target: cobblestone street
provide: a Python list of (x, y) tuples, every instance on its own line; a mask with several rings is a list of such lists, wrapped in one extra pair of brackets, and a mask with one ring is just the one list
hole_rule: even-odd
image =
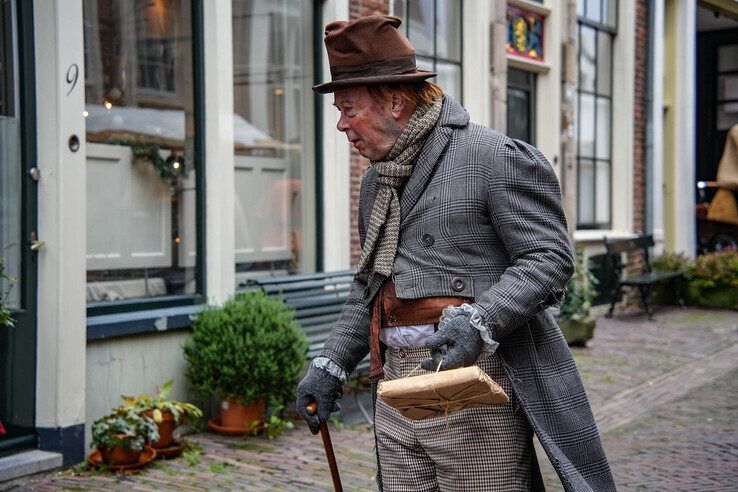
[[(587, 388), (619, 490), (736, 490), (738, 486), (738, 403), (735, 398), (738, 388), (738, 312), (663, 308), (656, 312), (657, 322), (650, 324), (643, 315), (622, 313), (614, 319), (600, 318), (594, 339), (587, 348), (573, 349)], [(331, 490), (330, 477), (320, 438), (311, 436), (303, 425), (271, 441), (264, 438), (230, 438), (206, 434), (192, 436), (192, 440), (202, 445), (202, 454), (157, 464), (139, 475), (116, 476), (87, 472), (79, 474), (68, 471), (46, 474), (10, 485), (12, 490), (195, 490), (218, 489), (273, 490)], [(374, 460), (371, 429), (364, 425), (347, 425), (340, 429), (332, 429), (332, 435), (345, 490), (373, 490)], [(561, 490), (560, 483), (545, 457), (540, 455), (548, 489)]]

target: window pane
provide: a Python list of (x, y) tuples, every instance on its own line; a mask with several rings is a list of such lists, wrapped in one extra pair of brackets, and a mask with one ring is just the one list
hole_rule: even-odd
[[(17, 69), (18, 65), (16, 55), (16, 17), (13, 3), (4, 2), (0, 4), (0, 37), (4, 42), (0, 43), (0, 262), (8, 276), (20, 276), (21, 256), (21, 138), (21, 123), (22, 113), (19, 109), (19, 83)], [(4, 298), (6, 306), (12, 309), (19, 309), (20, 277), (18, 282), (12, 284), (6, 280), (0, 280), (0, 299)], [(0, 343), (0, 355), (4, 353)], [(1, 325), (0, 330), (8, 330)]]
[(590, 95), (580, 94), (579, 109), (579, 156), (590, 157), (594, 156), (595, 118), (595, 97)]
[(577, 15), (581, 17), (585, 16), (584, 15), (585, 4), (585, 0), (577, 0)]
[(579, 79), (580, 89), (593, 92), (595, 91), (595, 73), (596, 67), (595, 63), (596, 49), (596, 32), (594, 29), (581, 25), (580, 30), (579, 63)]
[(196, 289), (197, 236), (195, 210), (195, 178), (193, 78), (190, 0), (131, 1), (83, 0), (84, 20), (87, 161), (87, 301), (91, 302), (194, 293)]
[(738, 44), (734, 44), (730, 45), (718, 46), (718, 71), (722, 72), (727, 71), (733, 71), (738, 70)]
[(596, 157), (600, 159), (609, 159), (611, 147), (610, 143), (611, 135), (611, 128), (610, 107), (611, 103), (609, 99), (601, 98), (597, 98), (596, 131)]
[(434, 15), (434, 2), (431, 0), (409, 0), (408, 5), (407, 21), (409, 28), (409, 38), (416, 49), (416, 53), (434, 56), (434, 26), (435, 22)]
[(577, 197), (578, 201), (578, 223), (589, 224), (594, 223), (594, 174), (593, 161), (586, 159), (579, 160), (578, 191)]
[(595, 196), (596, 208), (596, 222), (602, 224), (606, 224), (610, 222), (610, 162), (596, 161), (596, 192)]
[(241, 281), (257, 272), (267, 271), (279, 274), (300, 273), (314, 269), (314, 251), (308, 250), (314, 242), (314, 232), (308, 227), (309, 219), (314, 214), (312, 173), (313, 163), (313, 116), (311, 84), (314, 77), (312, 59), (312, 3), (304, 0), (232, 0), (234, 89), (235, 214), (235, 248), (237, 281)]
[(611, 95), (611, 78), (612, 56), (612, 39), (610, 35), (603, 31), (598, 32), (597, 47), (597, 58), (596, 62), (597, 70), (597, 90), (598, 94)]
[(529, 98), (527, 92), (520, 89), (508, 87), (507, 92), (507, 135), (512, 138), (530, 142), (529, 121)]
[(617, 26), (617, 8), (618, 0), (603, 0), (603, 13), (604, 17), (602, 22), (606, 25), (613, 27)]
[(436, 56), (456, 61), (461, 61), (461, 3), (457, 0), (437, 0), (436, 37), (437, 49)]
[(436, 82), (443, 88), (445, 93), (449, 95), (458, 101), (461, 101), (461, 66), (454, 64), (440, 62), (436, 62), (436, 71), (438, 74)]
[(733, 125), (738, 124), (738, 102), (731, 102), (733, 103), (717, 104), (717, 115), (716, 130), (729, 130)]
[(393, 15), (399, 18), (403, 19), (403, 24), (400, 29), (404, 34), (408, 33), (407, 32), (407, 26), (405, 21), (406, 17), (406, 6), (407, 0), (394, 0), (394, 6)]
[(597, 22), (601, 22), (601, 17), (600, 0), (586, 0), (586, 18), (593, 21)]

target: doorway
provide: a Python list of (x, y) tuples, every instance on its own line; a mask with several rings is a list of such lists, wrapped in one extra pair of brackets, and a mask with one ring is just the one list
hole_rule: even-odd
[(36, 229), (36, 186), (33, 178), (39, 175), (29, 171), (35, 161), (34, 102), (32, 2), (17, 0), (0, 0), (0, 143), (0, 251), (5, 275), (0, 281), (0, 298), (9, 310), (13, 321), (0, 324), (0, 452), (0, 456), (23, 449), (36, 447), (37, 441), (35, 430), (36, 307), (37, 258), (34, 249), (38, 249), (39, 243), (31, 245)]

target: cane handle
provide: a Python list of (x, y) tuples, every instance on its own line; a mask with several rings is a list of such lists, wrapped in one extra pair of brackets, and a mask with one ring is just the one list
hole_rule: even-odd
[(311, 403), (306, 407), (306, 411), (308, 415), (313, 416), (317, 414), (317, 401), (315, 401)]

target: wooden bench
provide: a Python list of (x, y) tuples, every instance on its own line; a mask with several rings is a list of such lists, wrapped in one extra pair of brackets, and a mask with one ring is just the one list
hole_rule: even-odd
[[(294, 309), (296, 322), (304, 329), (309, 341), (308, 361), (319, 355), (332, 328), (339, 318), (344, 305), (348, 298), (353, 280), (353, 270), (343, 270), (331, 272), (274, 277), (267, 277), (251, 279), (239, 285), (240, 288), (259, 288), (269, 296), (283, 300), (286, 305)], [(360, 377), (369, 374), (369, 360), (367, 356), (358, 366), (351, 377)]]
[[(648, 301), (652, 287), (659, 283), (673, 281), (676, 298), (682, 309), (685, 305), (681, 292), (683, 272), (656, 271), (651, 268), (649, 256), (649, 249), (654, 246), (653, 238), (650, 234), (630, 239), (610, 241), (607, 237), (603, 240), (609, 258), (617, 279), (617, 286), (614, 292), (608, 312), (606, 316), (611, 317), (616, 303), (620, 297), (623, 287), (627, 286), (636, 287), (639, 291), (642, 305), (646, 311), (650, 321), (656, 321)], [(623, 277), (624, 264), (619, 260), (623, 253), (639, 250), (643, 252), (645, 267), (645, 272), (636, 276)]]

